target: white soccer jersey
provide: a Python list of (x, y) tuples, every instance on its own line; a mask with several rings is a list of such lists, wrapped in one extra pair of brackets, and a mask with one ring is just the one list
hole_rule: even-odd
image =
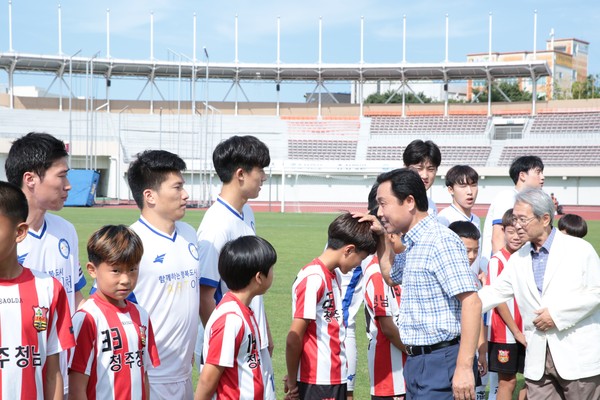
[[(470, 217), (468, 217), (452, 204), (450, 206), (444, 209), (438, 214), (437, 218), (439, 222), (447, 227), (452, 223), (458, 221), (465, 221), (470, 222), (477, 227), (480, 233), (480, 237), (479, 242), (480, 250), (477, 258), (471, 266), (472, 269), (475, 275), (479, 275), (480, 267), (480, 263), (482, 251), (481, 248), (482, 244), (481, 229), (481, 225), (480, 218), (476, 215), (472, 213)], [(482, 270), (487, 271), (487, 268)]]
[(482, 240), (480, 265), (481, 269), (487, 273), (487, 267), (492, 256), (492, 237), (493, 225), (501, 224), (504, 213), (509, 209), (513, 208), (515, 200), (515, 196), (518, 192), (513, 188), (499, 192), (490, 205), (484, 224)]
[(346, 383), (347, 377), (347, 367), (344, 341), (346, 332), (343, 321), (340, 286), (336, 279), (336, 274), (328, 270), (319, 259), (315, 259), (309, 264), (301, 269), (297, 276), (292, 288), (292, 310), (293, 318), (311, 320), (303, 337), (302, 350), (297, 380), (305, 383), (323, 385), (334, 385)]
[(72, 316), (76, 310), (75, 293), (85, 287), (86, 281), (79, 263), (78, 237), (74, 226), (62, 217), (46, 212), (42, 228), (37, 232), (30, 229), (25, 239), (17, 245), (18, 260), (25, 267), (44, 272), (57, 279), (63, 286), (67, 295)]
[[(215, 299), (217, 305), (228, 290), (225, 282), (221, 280), (218, 270), (218, 260), (221, 250), (226, 243), (242, 236), (251, 235), (256, 235), (254, 213), (248, 204), (244, 204), (241, 214), (222, 198), (218, 196), (216, 202), (207, 210), (197, 231), (201, 269), (200, 284), (216, 288)], [(262, 340), (261, 349), (268, 348), (267, 322), (264, 307), (263, 296), (255, 296), (250, 306), (254, 310)]]
[(71, 353), (70, 369), (88, 376), (87, 396), (88, 400), (99, 399), (113, 399), (118, 400), (145, 399), (145, 370), (160, 363), (150, 320), (146, 311), (141, 307), (131, 302), (127, 302), (125, 307), (119, 308), (93, 294), (73, 317), (73, 324), (77, 345)]
[(387, 337), (381, 332), (380, 323), (376, 317), (392, 317), (395, 324), (399, 327), (401, 285), (390, 287), (384, 282), (377, 259), (375, 256), (365, 270), (365, 286), (364, 297), (367, 320), (367, 334), (369, 338), (368, 359), (371, 388), (371, 396), (387, 397), (404, 394), (406, 390), (403, 374), (403, 366), (406, 360), (404, 353), (391, 343)]
[[(62, 217), (53, 214), (45, 213), (44, 222), (41, 229), (37, 232), (30, 229), (25, 239), (17, 245), (18, 260), (25, 267), (44, 272), (57, 279), (63, 286), (67, 295), (71, 316), (75, 313), (77, 306), (75, 302), (75, 292), (85, 288), (86, 280), (80, 267), (79, 259), (78, 238), (76, 231), (73, 225)], [(68, 362), (66, 353), (60, 356), (61, 373), (66, 377), (68, 373)], [(64, 379), (64, 392), (68, 393), (68, 379)]]
[(74, 346), (75, 342), (73, 335), (68, 302), (64, 289), (57, 280), (41, 272), (25, 268), (18, 277), (10, 280), (0, 279), (0, 399), (35, 399), (42, 400), (44, 396), (44, 378), (42, 372), (46, 362), (47, 356), (56, 354)]
[(162, 365), (148, 371), (150, 382), (163, 383), (181, 382), (191, 378), (193, 350), (196, 339), (199, 316), (199, 267), (197, 241), (194, 229), (189, 225), (179, 221), (175, 223), (175, 232), (171, 235), (167, 235), (151, 225), (141, 216), (131, 227), (142, 239), (144, 251), (139, 270), (139, 277), (133, 294), (137, 303), (147, 310), (151, 318), (160, 359)]
[[(512, 333), (508, 328), (494, 307), (490, 312), (491, 318), (490, 327), (488, 331), (488, 340), (491, 342), (508, 344), (506, 343), (514, 344), (516, 341)], [(489, 272), (487, 278), (487, 285), (491, 285), (499, 276), (511, 255), (507, 249), (503, 248), (491, 258), (489, 265)], [(523, 321), (516, 301), (514, 298), (505, 303), (508, 307), (515, 322), (522, 333), (523, 330)]]
[(205, 363), (225, 367), (220, 379), (213, 399), (236, 399), (245, 400), (264, 399), (265, 385), (270, 385), (270, 382), (265, 382), (262, 370), (262, 361), (261, 354), (258, 344), (260, 340), (257, 322), (251, 309), (243, 304), (229, 291), (223, 298), (209, 318), (205, 331), (203, 355)]

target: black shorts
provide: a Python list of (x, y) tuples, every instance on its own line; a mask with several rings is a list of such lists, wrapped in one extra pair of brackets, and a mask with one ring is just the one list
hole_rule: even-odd
[(402, 395), (392, 396), (375, 396), (371, 395), (371, 400), (401, 400), (405, 399), (405, 395), (403, 393)]
[(526, 349), (521, 343), (512, 344), (508, 344), (489, 342), (488, 347), (488, 367), (490, 371), (505, 374), (510, 374), (523, 373)]
[(347, 396), (347, 384), (331, 385), (324, 385), (310, 384), (298, 381), (297, 383), (300, 399), (311, 400), (333, 399), (338, 400), (346, 400)]

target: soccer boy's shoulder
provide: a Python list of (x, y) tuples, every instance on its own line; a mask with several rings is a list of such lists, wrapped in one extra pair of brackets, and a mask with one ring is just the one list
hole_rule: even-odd
[(50, 213), (46, 213), (45, 218), (47, 225), (48, 232), (54, 235), (60, 234), (64, 236), (69, 235), (77, 238), (77, 233), (75, 228), (73, 224), (64, 218), (58, 215)]

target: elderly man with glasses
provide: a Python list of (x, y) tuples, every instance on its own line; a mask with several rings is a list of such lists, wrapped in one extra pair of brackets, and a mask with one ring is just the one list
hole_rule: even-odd
[(517, 193), (513, 212), (515, 225), (523, 239), (529, 241), (519, 251), (511, 256), (502, 273), (495, 282), (479, 291), (484, 312), (514, 297), (518, 303), (524, 322), (524, 332), (527, 342), (524, 374), (528, 390), (527, 395), (529, 400), (544, 399), (600, 399), (600, 260), (592, 246), (584, 240), (563, 234), (553, 227), (554, 205), (551, 198), (540, 189), (530, 188)]

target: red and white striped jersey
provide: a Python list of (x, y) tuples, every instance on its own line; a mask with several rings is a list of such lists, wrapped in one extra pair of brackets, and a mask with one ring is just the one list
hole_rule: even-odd
[(257, 321), (252, 310), (241, 302), (233, 293), (227, 292), (211, 315), (205, 329), (203, 356), (205, 363), (225, 367), (220, 379), (213, 399), (237, 399), (244, 400), (263, 399), (265, 387), (260, 348), (260, 335)]
[(334, 385), (347, 383), (347, 367), (345, 347), (344, 343), (346, 331), (343, 321), (343, 316), (340, 285), (336, 278), (335, 272), (329, 271), (319, 259), (316, 259), (301, 269), (292, 287), (292, 308), (293, 318), (311, 320), (303, 337), (302, 350), (297, 380), (305, 383), (323, 385)]
[(128, 301), (125, 307), (119, 308), (93, 294), (73, 316), (73, 322), (77, 345), (71, 354), (69, 369), (89, 376), (86, 395), (89, 400), (98, 399), (145, 399), (145, 383), (144, 376), (147, 368), (158, 366), (160, 363), (151, 323), (147, 313), (142, 307)]
[[(494, 307), (491, 311), (491, 319), (490, 328), (488, 334), (488, 340), (495, 343), (512, 344), (517, 343), (513, 335), (506, 325)], [(493, 256), (490, 260), (488, 268), (487, 285), (491, 285), (500, 274), (511, 255), (509, 251), (503, 248), (495, 254)], [(507, 305), (516, 324), (522, 333), (523, 330), (523, 321), (515, 298), (506, 302)]]
[(76, 344), (73, 335), (68, 301), (64, 288), (56, 279), (39, 271), (23, 268), (22, 272), (17, 278), (9, 280), (0, 279), (0, 399), (44, 399), (44, 383), (43, 370), (47, 357), (72, 347)]
[(385, 397), (404, 394), (406, 390), (403, 374), (403, 367), (406, 360), (405, 354), (390, 342), (381, 330), (377, 317), (392, 317), (395, 324), (399, 325), (401, 286), (397, 285), (393, 287), (388, 286), (383, 279), (377, 257), (374, 257), (365, 270), (365, 287), (364, 294), (365, 310), (367, 318), (367, 334), (369, 338), (368, 361), (371, 386), (371, 395)]

